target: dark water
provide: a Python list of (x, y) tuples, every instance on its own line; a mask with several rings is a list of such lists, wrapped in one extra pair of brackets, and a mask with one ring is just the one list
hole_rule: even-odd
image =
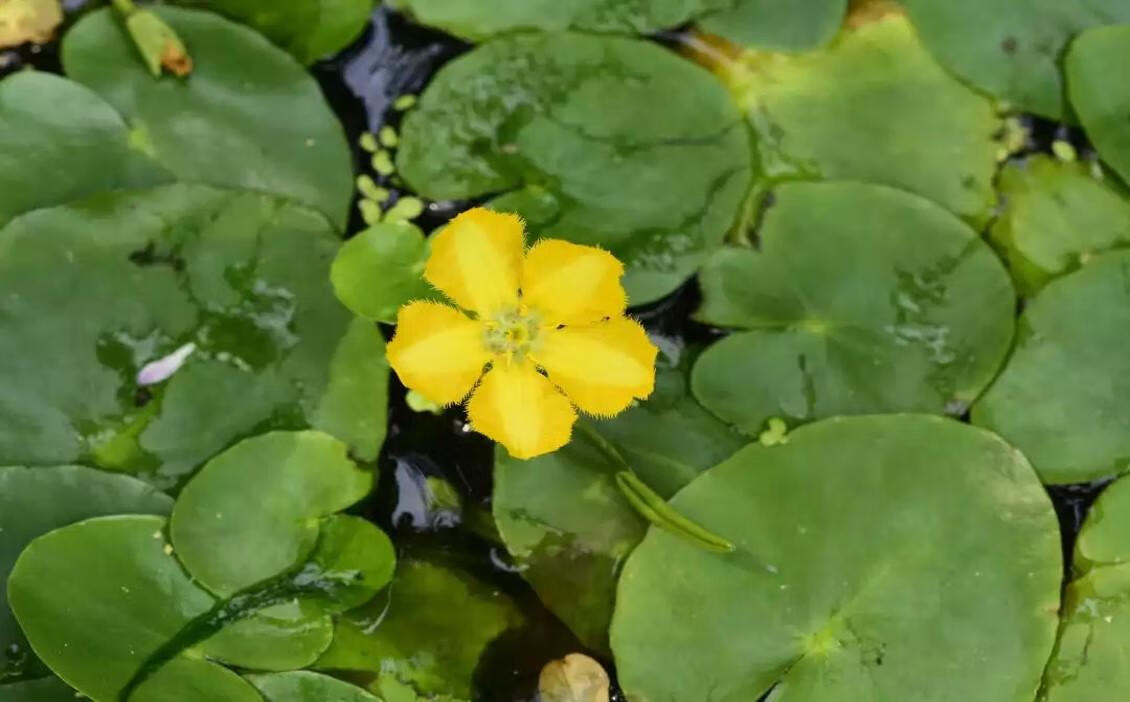
[[(387, 529), (402, 552), (426, 555), (465, 569), (510, 595), (528, 616), (528, 626), (507, 632), (487, 649), (475, 674), (476, 699), (492, 702), (523, 702), (534, 699), (538, 672), (546, 661), (584, 648), (541, 604), (510, 563), (504, 548), (494, 540), (489, 518), (492, 486), (492, 443), (468, 431), (461, 410), (450, 410), (438, 415), (414, 412), (405, 403), (405, 390), (393, 376), (390, 393), (389, 434), (379, 461), (381, 479), (374, 494), (354, 510)], [(389, 125), (397, 128), (401, 114), (392, 107), (397, 96), (420, 93), (439, 66), (470, 49), (469, 45), (438, 32), (412, 25), (394, 12), (378, 8), (365, 34), (341, 53), (311, 68), (352, 143), (358, 172), (367, 172), (397, 197), (401, 195), (396, 177), (380, 178), (368, 167), (369, 155), (356, 146), (361, 133)], [(689, 320), (701, 297), (693, 281), (669, 297), (635, 313), (652, 333), (681, 345), (701, 345), (724, 333)], [(1066, 572), (1070, 571), (1070, 553), (1086, 512), (1107, 482), (1047, 488), (1060, 522)], [(1083, 158), (1094, 153), (1080, 131), (1037, 118), (1022, 117), (1033, 138), (1024, 153), (1049, 153), (1055, 139), (1069, 140)], [(60, 73), (57, 44), (0, 52), (0, 75), (28, 66)], [(436, 509), (428, 507), (426, 478), (441, 478), (461, 496), (462, 509)], [(446, 220), (470, 203), (430, 203), (418, 222), (426, 232)], [(681, 34), (677, 30), (655, 38), (667, 45), (679, 45)], [(70, 0), (64, 3), (74, 18), (87, 0)], [(365, 227), (355, 207), (348, 230), (357, 231)], [(623, 698), (614, 690), (613, 701)]]

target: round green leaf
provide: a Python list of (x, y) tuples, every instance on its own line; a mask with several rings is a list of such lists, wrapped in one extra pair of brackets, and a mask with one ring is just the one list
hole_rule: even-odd
[(346, 515), (335, 515), (320, 521), (318, 542), (305, 568), (295, 578), (296, 583), (304, 592), (303, 603), (318, 610), (335, 613), (363, 605), (374, 597), (392, 578), (396, 559), (395, 550), (387, 535), (372, 523), (362, 518)]
[(235, 621), (194, 648), (206, 657), (228, 665), (255, 670), (280, 671), (299, 669), (313, 664), (329, 645), (333, 637), (333, 623), (329, 616), (312, 616), (303, 603), (293, 600), (260, 610), (247, 618)]
[(212, 10), (254, 27), (302, 62), (308, 64), (331, 55), (347, 46), (361, 33), (367, 24), (374, 5), (374, 0), (292, 0), (280, 3), (276, 0), (176, 0), (177, 4)]
[(680, 369), (660, 369), (655, 393), (647, 401), (612, 420), (579, 422), (572, 441), (559, 451), (527, 461), (511, 459), (505, 450), (496, 450), (493, 513), (501, 538), (544, 604), (569, 626), (582, 642), (596, 651), (608, 650), (607, 631), (611, 617), (616, 579), (623, 561), (643, 536), (647, 525), (622, 495), (615, 482), (616, 473), (630, 468), (649, 486), (667, 498), (704, 470), (733, 454), (746, 441), (710, 415), (688, 395), (686, 375)]
[(1058, 120), (1069, 118), (1060, 66), (1062, 57), (1073, 37), (1082, 30), (1105, 23), (1130, 22), (1130, 2), (1119, 0), (1064, 2), (1057, 0), (903, 0), (923, 41), (946, 68), (975, 87), (1012, 103), (1020, 109)]
[(988, 100), (962, 85), (939, 67), (921, 45), (907, 19), (896, 11), (850, 27), (826, 48), (795, 55), (752, 51), (721, 67), (722, 76), (741, 103), (759, 139), (757, 145), (765, 172), (771, 179), (843, 179), (887, 185), (925, 196), (978, 226), (989, 219), (995, 200), (992, 184), (999, 146), (993, 138), (1003, 125)]
[[(1071, 103), (1090, 138), (1103, 160), (1115, 170), (1125, 182), (1130, 183), (1130, 122), (1126, 119), (1130, 108), (1130, 90), (1112, 69), (1126, 64), (1130, 59), (1130, 26), (1117, 26), (1088, 30), (1072, 43), (1065, 62)], [(1117, 4), (1123, 7), (1124, 21), (1130, 23), (1130, 0), (1120, 0)]]
[[(76, 461), (145, 474), (160, 485), (171, 486), (209, 458), (244, 436), (270, 429), (316, 427), (347, 441), (360, 458), (375, 459), (385, 434), (387, 367), (382, 336), (374, 326), (352, 316), (334, 298), (327, 274), (339, 243), (321, 215), (264, 195), (181, 185), (131, 193), (111, 194), (21, 216), (0, 231), (0, 311), (6, 331), (0, 338), (0, 463), (50, 464)], [(141, 368), (191, 342), (197, 349), (168, 381), (142, 388), (136, 383)]]
[(1024, 452), (1047, 483), (1074, 483), (1117, 474), (1130, 469), (1130, 381), (1130, 358), (1124, 349), (1130, 323), (1130, 252), (1112, 252), (1098, 257), (1081, 270), (1051, 282), (1028, 304), (1020, 320), (1016, 347), (1004, 371), (972, 411), (972, 422), (993, 430)]
[(841, 26), (848, 4), (847, 0), (807, 0), (801, 3), (794, 0), (736, 0), (733, 6), (705, 16), (698, 23), (703, 30), (741, 45), (783, 51), (800, 51), (814, 48), (824, 44), (834, 36)]
[(774, 699), (816, 702), (831, 700), (930, 700), (934, 702), (1032, 702), (1055, 637), (1061, 567), (1057, 522), (1046, 494), (1024, 457), (992, 434), (944, 418), (916, 415), (835, 418), (796, 430), (786, 443), (770, 447), (753, 444), (695, 480), (672, 500), (673, 507), (739, 546), (732, 554), (711, 553), (659, 529), (652, 529), (629, 559), (620, 580), (611, 635), (620, 683), (629, 699), (680, 700), (756, 700), (772, 687)]
[(626, 263), (625, 285), (633, 305), (648, 302), (667, 294), (693, 274), (709, 252), (719, 246), (736, 219), (751, 180), (751, 151), (740, 115), (720, 85), (707, 72), (651, 42), (568, 33), (547, 35), (521, 35), (496, 39), (451, 62), (439, 72), (404, 123), (397, 163), (407, 184), (431, 200), (466, 199), (508, 192), (491, 207), (513, 210), (527, 218), (531, 234), (605, 247)]
[(52, 676), (35, 680), (27, 681), (6, 685), (0, 685), (0, 698), (6, 702), (76, 702), (76, 691), (57, 678)]
[(362, 689), (327, 676), (312, 672), (298, 671), (294, 672), (249, 676), (248, 680), (257, 688), (267, 702), (326, 702), (330, 700), (334, 702), (381, 702), (381, 700)]
[(1130, 644), (1130, 502), (1130, 481), (1124, 477), (1107, 488), (1092, 507), (1077, 540), (1073, 562), (1076, 579), (1067, 586), (1058, 643), (1045, 675), (1045, 702), (1105, 702), (1130, 696), (1130, 678), (1125, 665), (1125, 652)]
[(254, 31), (206, 12), (157, 7), (153, 9), (184, 39), (194, 59), (194, 70), (187, 79), (154, 79), (123, 34), (111, 7), (87, 14), (67, 33), (61, 52), (67, 75), (94, 90), (126, 117), (135, 141), (181, 180), (278, 194), (323, 212), (339, 229), (345, 226), (353, 190), (351, 157), (342, 129), (311, 76), (296, 61)]
[(58, 529), (36, 539), (26, 548), (15, 565), (8, 584), (9, 603), (36, 652), (58, 676), (97, 702), (113, 702), (153, 655), (189, 623), (210, 611), (216, 601), (192, 582), (175, 558), (165, 552), (161, 534), (167, 522), (163, 517), (132, 515), (96, 518)]
[(171, 175), (144, 153), (141, 146), (120, 116), (104, 101), (85, 87), (54, 75), (27, 70), (0, 80), (0, 183), (0, 226), (16, 215), (35, 209), (61, 204), (102, 191), (155, 185), (171, 180)]
[(522, 30), (558, 31), (573, 29), (607, 33), (643, 34), (680, 25), (702, 13), (727, 7), (731, 0), (635, 0), (629, 3), (613, 0), (493, 0), (488, 4), (475, 0), (392, 0), (392, 6), (406, 13), (420, 23), (439, 28), (468, 40), (477, 41), (492, 35)]
[(384, 593), (362, 607), (347, 613), (338, 620), (333, 643), (315, 666), (322, 670), (353, 671), (390, 674), (423, 695), (444, 694), (470, 699), (472, 676), (484, 648), (505, 630), (520, 625), (525, 619), (508, 597), (474, 578), (450, 568), (417, 559), (405, 559), (399, 563), (393, 580)]
[(320, 534), (320, 519), (346, 508), (366, 496), (372, 487), (373, 476), (350, 461), (344, 443), (319, 432), (275, 432), (243, 441), (208, 462), (182, 491), (172, 512), (170, 537), (181, 561), (197, 582), (220, 596), (229, 596), (304, 563), (312, 554)]
[(228, 669), (205, 660), (182, 657), (169, 661), (143, 680), (128, 697), (129, 702), (184, 702), (188, 700), (206, 700), (210, 702), (262, 702), (262, 698), (249, 683)]
[(1130, 202), (1123, 193), (1097, 179), (1086, 165), (1079, 163), (1066, 163), (1044, 156), (1035, 156), (1023, 162), (1010, 162), (999, 175), (998, 186), (1002, 195), (1003, 210), (991, 229), (992, 240), (1003, 251), (1014, 279), (1022, 292), (1033, 295), (1050, 279), (1086, 264), (1095, 254), (1130, 244)]
[(778, 187), (762, 222), (759, 250), (731, 248), (718, 252), (702, 270), (703, 304), (697, 315), (705, 322), (742, 329), (710, 347), (699, 357), (692, 375), (692, 389), (704, 406), (748, 433), (757, 434), (772, 416), (800, 422), (837, 415), (908, 411), (962, 414), (993, 378), (1009, 349), (1016, 300), (1007, 274), (988, 246), (958, 219), (924, 199), (883, 187), (849, 183), (795, 183)]
[(338, 299), (355, 314), (370, 320), (394, 324), (400, 307), (410, 301), (432, 297), (434, 293), (430, 285), (423, 280), (422, 275), (429, 253), (428, 245), (420, 229), (407, 222), (389, 222), (374, 225), (354, 236), (343, 244), (331, 267), (331, 280)]
[(166, 515), (172, 509), (172, 500), (145, 483), (127, 476), (110, 474), (81, 466), (35, 467), (0, 467), (0, 651), (4, 652), (0, 664), (0, 680), (19, 677), (35, 664), (34, 657), (8, 607), (6, 587), (10, 571), (21, 551), (34, 539), (54, 529), (93, 517), (125, 513)]

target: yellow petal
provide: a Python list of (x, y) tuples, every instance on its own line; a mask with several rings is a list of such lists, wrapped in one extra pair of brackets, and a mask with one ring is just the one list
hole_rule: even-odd
[(529, 363), (508, 364), (499, 361), (485, 376), (468, 403), (468, 413), (473, 428), (506, 447), (512, 457), (526, 459), (556, 450), (568, 442), (576, 414), (569, 402), (556, 388)]
[(532, 309), (539, 311), (548, 324), (587, 324), (622, 315), (626, 306), (626, 294), (620, 282), (623, 271), (622, 263), (608, 252), (595, 247), (580, 245), (561, 240), (548, 239), (539, 241), (527, 253), (524, 264), (522, 289), (524, 302)]
[(634, 398), (643, 399), (650, 395), (654, 386), (656, 349), (639, 323), (627, 318), (620, 317), (590, 326), (542, 330), (543, 340), (533, 359), (546, 370), (551, 381), (558, 385), (580, 409), (594, 415), (611, 416), (627, 408)]
[(432, 402), (443, 405), (458, 402), (466, 396), (481, 375), (489, 356), (482, 343), (482, 328), (480, 323), (470, 319), (453, 307), (433, 302), (414, 302), (400, 308), (395, 336), (387, 346), (387, 356), (390, 364), (406, 387), (416, 391)]
[(517, 304), (524, 244), (523, 223), (517, 215), (492, 212), (483, 208), (475, 208), (459, 215), (431, 239), (431, 252), (423, 276), (459, 306), (476, 313), (482, 318), (489, 316), (503, 307), (513, 307)]

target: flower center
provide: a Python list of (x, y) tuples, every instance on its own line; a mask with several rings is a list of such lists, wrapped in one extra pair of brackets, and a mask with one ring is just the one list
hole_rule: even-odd
[(490, 319), (485, 320), (483, 340), (485, 348), (493, 354), (507, 356), (512, 362), (523, 360), (530, 351), (534, 349), (538, 341), (540, 316), (535, 312), (521, 307), (503, 310)]

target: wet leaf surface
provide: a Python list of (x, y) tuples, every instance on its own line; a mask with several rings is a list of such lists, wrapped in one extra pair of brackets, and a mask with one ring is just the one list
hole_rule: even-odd
[(826, 48), (798, 54), (750, 51), (734, 60), (710, 59), (743, 109), (758, 138), (757, 147), (766, 176), (776, 180), (814, 179), (851, 180), (891, 186), (925, 196), (978, 226), (988, 221), (995, 200), (992, 185), (999, 145), (993, 139), (1002, 125), (988, 100), (962, 85), (936, 64), (918, 40), (908, 20), (896, 10), (850, 27)]
[(356, 314), (367, 319), (391, 324), (395, 323), (399, 307), (411, 301), (437, 297), (436, 292), (422, 277), (429, 251), (427, 242), (419, 228), (411, 224), (400, 222), (379, 224), (369, 227), (346, 241), (334, 261), (331, 271), (331, 278), (337, 298)]
[(363, 31), (373, 10), (375, 0), (290, 0), (284, 3), (273, 0), (176, 0), (176, 4), (214, 11), (255, 28), (290, 53), (302, 63), (309, 64), (319, 59), (328, 57), (347, 46)]
[(732, 6), (702, 17), (697, 24), (701, 29), (743, 46), (783, 51), (798, 51), (816, 48), (830, 40), (839, 29), (848, 6), (848, 0), (808, 0), (802, 3), (791, 0), (737, 0)]
[(1110, 249), (1130, 245), (1130, 203), (1124, 191), (1096, 177), (1090, 167), (1082, 163), (1064, 163), (1045, 156), (1036, 156), (1022, 162), (1011, 162), (1002, 169), (998, 182), (1003, 202), (1002, 212), (990, 231), (993, 243), (1001, 249), (1019, 290), (1026, 295), (1034, 294), (1051, 279), (1085, 265), (1097, 255)]
[[(1126, 183), (1130, 183), (1130, 122), (1126, 119), (1130, 107), (1130, 91), (1123, 82), (1112, 75), (1112, 67), (1124, 65), (1130, 58), (1130, 26), (1117, 26), (1093, 29), (1082, 34), (1072, 44), (1065, 61), (1071, 103), (1089, 137), (1102, 158)], [(1125, 21), (1130, 23), (1130, 2), (1123, 1), (1117, 4), (1126, 16)]]
[(136, 49), (123, 39), (110, 8), (86, 14), (67, 34), (61, 52), (67, 75), (102, 96), (124, 116), (136, 142), (181, 181), (245, 189), (283, 196), (324, 213), (339, 229), (345, 226), (352, 193), (351, 159), (342, 129), (313, 79), (289, 56), (255, 32), (211, 13), (166, 7), (153, 9), (180, 35), (195, 58), (192, 74), (185, 80), (168, 77), (156, 81), (136, 55)]
[(16, 215), (35, 209), (62, 204), (104, 191), (162, 184), (171, 181), (172, 176), (140, 149), (124, 120), (103, 100), (81, 85), (48, 73), (26, 72), (9, 76), (0, 81), (0, 152), (5, 155), (0, 161), (0, 226)]
[(1052, 0), (902, 0), (925, 43), (944, 66), (976, 88), (996, 96), (1021, 109), (1057, 120), (1070, 119), (1070, 112), (1066, 104), (1061, 60), (1075, 34), (1092, 26), (1130, 22), (1130, 3), (1125, 0), (1086, 0), (1068, 3)]
[[(22, 216), (0, 231), (0, 308), (7, 332), (0, 337), (0, 383), (7, 389), (0, 399), (0, 462), (44, 464), (82, 460), (104, 468), (140, 473), (163, 487), (174, 487), (207, 459), (243, 437), (268, 430), (317, 427), (346, 440), (359, 458), (374, 459), (385, 434), (387, 368), (380, 333), (371, 325), (355, 318), (335, 300), (327, 277), (338, 243), (327, 222), (317, 214), (263, 195), (181, 185), (127, 194), (114, 194)], [(141, 367), (190, 341), (198, 348), (167, 382), (142, 389), (136, 382)]]
[[(127, 476), (110, 474), (81, 466), (27, 467), (0, 467), (0, 650), (5, 655), (0, 662), (0, 683), (29, 674), (43, 672), (8, 607), (6, 589), (9, 574), (21, 551), (34, 539), (54, 529), (93, 517), (126, 513), (166, 515), (172, 510), (172, 500), (143, 482)], [(28, 686), (38, 691), (42, 686), (45, 696), (53, 685)], [(0, 688), (0, 699), (5, 699), (10, 690)]]
[(735, 220), (750, 183), (752, 156), (741, 117), (723, 90), (705, 71), (653, 44), (635, 40), (563, 33), (543, 36), (515, 36), (494, 40), (447, 64), (429, 85), (418, 105), (405, 119), (397, 161), (402, 176), (411, 187), (431, 200), (466, 199), (503, 194), (490, 204), (495, 209), (513, 211), (526, 217), (530, 233), (608, 248), (626, 264), (625, 283), (632, 305), (647, 303), (671, 292), (695, 271), (709, 252), (718, 247)]
[(765, 428), (770, 417), (780, 417), (793, 424), (836, 415), (912, 411), (961, 415), (995, 376), (1009, 349), (1013, 330), (1014, 297), (1008, 275), (989, 247), (962, 222), (923, 198), (876, 186), (845, 183), (793, 184), (779, 186), (761, 224), (758, 249), (732, 247), (718, 252), (702, 271), (703, 305), (695, 315), (702, 321), (739, 330), (708, 348), (695, 363), (691, 388), (705, 407), (754, 437)]
[(1095, 258), (1085, 268), (1050, 283), (1027, 305), (1021, 318), (1015, 350), (999, 378), (973, 408), (972, 421), (1001, 435), (1026, 454), (1045, 482), (1053, 484), (1077, 483), (1126, 471), (1130, 466), (1130, 437), (1125, 430), (1130, 420), (1130, 358), (1123, 347), (1130, 329), (1130, 252), (1113, 252)]
[(1028, 702), (1034, 698), (1055, 634), (1061, 570), (1056, 522), (1049, 500), (1024, 457), (993, 435), (943, 418), (917, 415), (833, 419), (797, 429), (782, 446), (751, 445), (695, 480), (673, 499), (672, 506), (739, 545), (736, 552), (725, 555), (708, 552), (654, 527), (628, 560), (621, 578), (611, 636), (621, 685), (629, 699), (754, 700), (773, 687), (774, 698), (815, 702), (837, 699), (928, 699), (949, 702)]
[(728, 7), (728, 0), (610, 0), (494, 0), (488, 4), (475, 0), (392, 0), (392, 5), (421, 23), (442, 29), (462, 38), (476, 41), (498, 34), (527, 30), (554, 31), (573, 29), (602, 33), (644, 34), (681, 25), (699, 14)]
[(267, 702), (326, 702), (330, 700), (334, 702), (381, 702), (381, 700), (360, 688), (321, 674), (304, 671), (297, 671), (267, 675), (253, 675), (248, 678), (262, 694)]

